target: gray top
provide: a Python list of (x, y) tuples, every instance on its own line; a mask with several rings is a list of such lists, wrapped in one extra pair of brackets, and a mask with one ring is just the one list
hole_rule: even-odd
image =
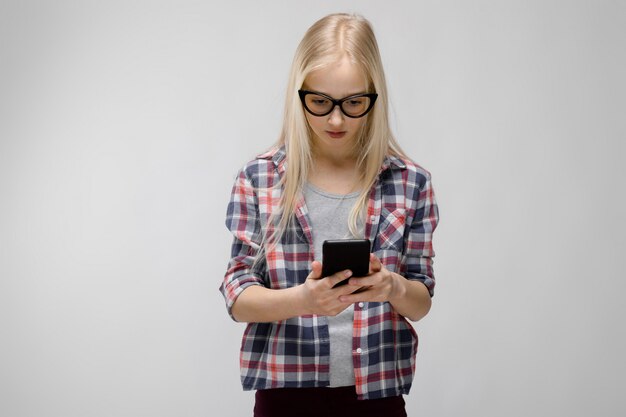
[[(343, 195), (331, 194), (323, 191), (307, 183), (304, 192), (312, 232), (315, 260), (322, 261), (322, 246), (324, 240), (332, 239), (353, 238), (348, 227), (348, 220), (350, 212), (358, 197), (358, 192)], [(352, 334), (354, 306), (350, 307), (334, 317), (327, 317), (328, 321), (330, 341), (330, 387), (355, 385), (354, 370), (352, 359)], [(363, 225), (359, 224), (359, 232), (362, 232)]]

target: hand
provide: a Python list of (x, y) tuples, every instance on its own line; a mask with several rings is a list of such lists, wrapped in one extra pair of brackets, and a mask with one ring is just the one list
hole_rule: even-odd
[(311, 265), (311, 271), (304, 284), (299, 286), (300, 295), (299, 300), (302, 304), (305, 310), (310, 314), (330, 316), (335, 316), (352, 304), (351, 302), (340, 301), (340, 297), (353, 292), (363, 284), (357, 282), (357, 286), (349, 284), (334, 288), (337, 283), (350, 277), (352, 273), (349, 270), (338, 272), (328, 277), (322, 278), (322, 264), (315, 260)]
[(352, 288), (360, 288), (355, 294), (340, 295), (339, 302), (352, 303), (364, 301), (375, 302), (383, 302), (387, 301), (392, 302), (397, 299), (402, 298), (406, 292), (406, 288), (400, 280), (405, 278), (386, 269), (374, 254), (370, 254), (370, 263), (369, 274), (365, 277), (355, 278), (351, 278), (348, 285)]

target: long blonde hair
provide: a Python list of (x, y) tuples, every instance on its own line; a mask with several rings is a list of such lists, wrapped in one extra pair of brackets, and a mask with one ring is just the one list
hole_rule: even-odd
[(376, 39), (370, 23), (361, 16), (341, 13), (329, 15), (319, 20), (310, 27), (297, 48), (291, 69), (287, 88), (282, 131), (276, 146), (284, 146), (286, 150), (286, 171), (280, 185), (284, 187), (280, 204), (281, 210), (273, 216), (279, 220), (269, 239), (272, 244), (280, 240), (288, 226), (294, 219), (296, 206), (302, 195), (302, 191), (312, 164), (311, 132), (298, 93), (309, 73), (324, 66), (338, 61), (345, 55), (362, 70), (368, 81), (368, 90), (378, 93), (378, 98), (355, 142), (360, 178), (361, 191), (349, 217), (349, 229), (356, 237), (359, 218), (364, 215), (370, 191), (375, 182), (384, 159), (388, 155), (405, 156), (391, 133), (388, 118), (388, 92), (381, 59)]

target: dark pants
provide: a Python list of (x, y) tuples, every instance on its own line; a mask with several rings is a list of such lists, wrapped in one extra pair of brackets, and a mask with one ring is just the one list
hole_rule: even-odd
[(327, 388), (285, 388), (261, 390), (257, 391), (255, 397), (254, 417), (332, 417), (336, 416), (345, 417), (406, 417), (405, 404), (402, 396), (389, 397), (369, 400), (357, 400), (355, 386), (349, 387)]

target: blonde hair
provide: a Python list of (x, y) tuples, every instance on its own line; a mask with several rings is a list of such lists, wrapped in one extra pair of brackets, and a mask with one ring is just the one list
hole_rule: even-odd
[(364, 215), (370, 191), (376, 180), (382, 164), (386, 155), (405, 156), (391, 133), (388, 118), (388, 93), (381, 59), (376, 39), (370, 23), (361, 16), (341, 13), (328, 15), (314, 23), (305, 34), (296, 51), (291, 69), (287, 88), (282, 131), (276, 146), (284, 146), (286, 150), (286, 171), (280, 185), (284, 187), (280, 204), (281, 210), (271, 217), (279, 220), (269, 239), (271, 245), (280, 240), (295, 216), (295, 208), (302, 195), (302, 191), (312, 164), (311, 133), (298, 93), (308, 75), (313, 71), (346, 57), (363, 71), (368, 83), (368, 90), (378, 93), (378, 98), (372, 110), (365, 117), (367, 118), (355, 143), (355, 152), (358, 156), (361, 191), (349, 217), (349, 228), (352, 235), (357, 236), (359, 218)]

